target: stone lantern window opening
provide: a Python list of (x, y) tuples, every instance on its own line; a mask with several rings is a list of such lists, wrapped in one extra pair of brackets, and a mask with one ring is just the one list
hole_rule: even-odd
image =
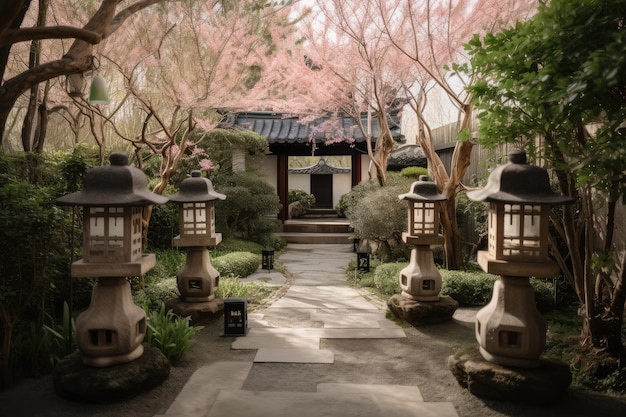
[(491, 202), (489, 206), (488, 225), (488, 249), (489, 255), (498, 260), (509, 260), (530, 261), (543, 260), (548, 257), (548, 243), (544, 236), (548, 236), (550, 206), (535, 204), (516, 204)]
[(83, 257), (86, 262), (115, 263), (136, 261), (142, 257), (142, 207), (85, 207), (84, 214), (84, 228)]
[(410, 200), (409, 203), (409, 233), (414, 236), (437, 236), (439, 231), (439, 213), (438, 206), (435, 202), (419, 201)]
[(181, 203), (180, 230), (181, 237), (207, 236), (211, 236), (215, 235), (215, 214), (213, 202), (187, 202)]

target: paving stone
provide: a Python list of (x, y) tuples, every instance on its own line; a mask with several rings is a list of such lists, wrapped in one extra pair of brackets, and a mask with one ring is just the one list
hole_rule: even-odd
[(452, 403), (422, 402), (418, 400), (398, 401), (393, 397), (369, 393), (357, 394), (350, 394), (330, 392), (306, 392), (246, 391), (222, 390), (210, 411), (206, 417), (290, 417), (294, 416), (303, 417), (318, 417), (322, 416), (337, 417), (459, 417)]
[(321, 383), (317, 385), (317, 392), (333, 392), (339, 395), (344, 394), (383, 395), (396, 401), (424, 401), (421, 392), (417, 386), (393, 385), (358, 384), (322, 383)]
[(252, 334), (258, 331), (266, 330), (273, 328), (254, 328), (249, 331), (247, 336), (237, 338), (231, 345), (231, 349), (263, 349), (261, 348), (284, 349), (305, 348), (312, 349), (319, 349), (320, 342), (320, 338), (312, 335), (287, 333), (276, 333)]
[(254, 360), (255, 363), (323, 363), (330, 364), (334, 363), (334, 354), (332, 351), (324, 349), (307, 349), (303, 348), (295, 349), (275, 349), (263, 348), (258, 350)]
[(279, 308), (296, 308), (300, 309), (304, 308), (327, 309), (331, 308), (342, 309), (378, 310), (378, 308), (364, 299), (358, 292), (350, 288), (346, 288), (330, 286), (305, 286), (293, 285), (282, 298), (278, 300), (269, 307), (270, 309)]
[[(324, 328), (371, 328), (373, 329), (381, 327), (379, 321), (386, 320), (383, 313), (372, 313), (350, 310), (349, 312), (333, 313), (315, 313), (311, 314), (311, 321), (322, 321), (324, 324)], [(395, 325), (396, 324), (390, 321), (389, 322)]]
[(395, 328), (391, 327), (383, 327), (376, 329), (337, 329), (315, 328), (256, 328), (250, 329), (247, 339), (252, 339), (263, 336), (267, 336), (290, 335), (296, 339), (306, 337), (316, 337), (322, 339), (359, 339), (368, 338), (372, 339), (391, 338), (405, 338), (406, 334), (401, 327), (397, 326)]
[(154, 416), (157, 417), (202, 417), (206, 416), (207, 411), (215, 401), (222, 389), (238, 390), (242, 387), (252, 366), (252, 362), (237, 362), (233, 361), (225, 362), (216, 362), (200, 368), (196, 370), (165, 414)]

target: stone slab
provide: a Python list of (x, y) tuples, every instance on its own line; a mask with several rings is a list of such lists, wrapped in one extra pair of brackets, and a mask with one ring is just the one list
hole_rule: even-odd
[(421, 392), (417, 386), (393, 385), (358, 384), (322, 383), (321, 383), (317, 385), (317, 392), (333, 392), (339, 395), (361, 394), (370, 396), (373, 395), (382, 395), (395, 401), (403, 402), (424, 401)]
[(307, 337), (315, 337), (321, 339), (364, 339), (405, 338), (406, 334), (400, 326), (394, 327), (383, 327), (376, 329), (338, 329), (316, 328), (254, 328), (249, 330), (248, 339), (252, 339), (263, 336), (274, 337), (278, 335), (292, 336), (295, 339)]
[(254, 359), (254, 363), (311, 363), (330, 364), (334, 363), (334, 354), (332, 351), (324, 349), (308, 349), (304, 348), (296, 349), (273, 349), (264, 348), (259, 349)]
[(231, 348), (236, 350), (251, 349), (261, 349), (265, 348), (278, 349), (294, 349), (298, 348), (319, 349), (320, 341), (319, 337), (297, 334), (284, 333), (282, 334), (274, 334), (268, 333), (256, 335), (250, 335), (260, 330), (267, 330), (264, 328), (251, 328), (247, 337), (242, 337), (238, 338), (232, 343)]
[(339, 394), (332, 392), (312, 392), (242, 391), (222, 390), (206, 417), (290, 417), (294, 416), (303, 417), (404, 417), (459, 417), (452, 403), (442, 403), (414, 401), (397, 401), (384, 395), (364, 394)]
[(386, 320), (383, 313), (372, 313), (352, 311), (353, 312), (335, 313), (315, 313), (311, 314), (311, 321), (320, 321), (324, 323), (324, 328), (368, 328), (375, 329), (381, 327), (379, 321)]
[(330, 286), (310, 286), (292, 285), (285, 295), (270, 306), (269, 309), (280, 308), (295, 308), (302, 309), (306, 308), (323, 309), (349, 309), (372, 310), (378, 311), (378, 308), (371, 303), (367, 301), (356, 291), (350, 288)]
[(200, 368), (196, 370), (165, 414), (157, 415), (154, 417), (204, 417), (209, 409), (216, 399), (222, 389), (227, 389), (236, 390), (241, 389), (253, 364), (249, 362), (224, 361), (226, 362), (216, 362)]

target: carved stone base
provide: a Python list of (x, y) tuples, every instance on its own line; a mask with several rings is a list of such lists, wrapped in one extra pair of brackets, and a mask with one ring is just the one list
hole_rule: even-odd
[(442, 296), (436, 301), (418, 301), (403, 296), (399, 294), (396, 294), (387, 301), (388, 308), (398, 317), (403, 319), (414, 326), (427, 324), (438, 323), (450, 320), (459, 305), (457, 301), (448, 296)]
[(156, 348), (144, 343), (143, 348), (144, 354), (135, 360), (131, 362), (105, 367), (92, 367), (84, 364), (80, 352), (76, 351), (62, 359), (54, 369), (53, 378), (55, 390), (59, 395), (72, 400), (96, 403), (108, 403), (125, 400), (147, 391), (165, 380), (169, 375), (171, 365), (167, 358)]
[(475, 395), (482, 398), (502, 401), (531, 403), (536, 404), (548, 404), (556, 401), (565, 394), (572, 380), (571, 372), (568, 366), (563, 363), (541, 359), (540, 366), (533, 368), (521, 368), (507, 367), (487, 361), (482, 358), (476, 347), (468, 351), (448, 357), (448, 366), (460, 385)]
[(175, 299), (170, 299), (165, 302), (166, 309), (170, 309), (183, 318), (189, 316), (191, 317), (192, 324), (196, 325), (206, 323), (222, 316), (224, 309), (224, 300), (221, 298), (215, 298), (206, 302), (186, 302), (179, 298), (173, 298)]

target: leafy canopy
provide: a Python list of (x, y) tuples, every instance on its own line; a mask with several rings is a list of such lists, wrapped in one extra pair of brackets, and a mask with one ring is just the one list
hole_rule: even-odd
[(534, 137), (545, 139), (547, 156), (554, 162), (560, 160), (567, 166), (554, 166), (575, 174), (580, 184), (594, 187), (613, 201), (625, 196), (626, 184), (623, 174), (626, 170), (626, 151), (623, 145), (626, 133), (626, 30), (626, 3), (621, 0), (555, 0), (541, 6), (536, 17), (497, 34), (490, 34), (481, 39), (476, 35), (466, 46), (471, 58), (471, 70), (479, 80), (470, 88), (479, 112), (481, 144), (488, 146), (521, 141), (532, 152), (534, 148)]

